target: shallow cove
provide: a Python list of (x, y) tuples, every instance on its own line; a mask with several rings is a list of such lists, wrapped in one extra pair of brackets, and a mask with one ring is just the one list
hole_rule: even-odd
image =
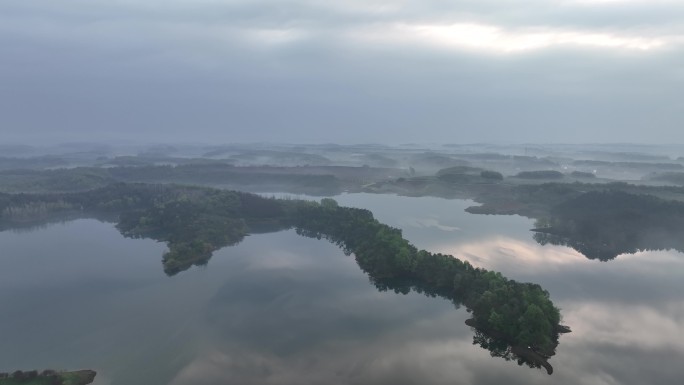
[(404, 229), (404, 236), (420, 248), (449, 253), (518, 280), (539, 283), (550, 292), (574, 332), (562, 337), (558, 352), (551, 361), (555, 369), (553, 376), (489, 356), (487, 351), (472, 345), (472, 332), (464, 323), (469, 314), (445, 301), (413, 293), (405, 296), (376, 290), (352, 260), (330, 243), (297, 236), (293, 231), (251, 236), (238, 245), (218, 251), (206, 268), (194, 268), (169, 279), (163, 274), (160, 261), (165, 246), (152, 241), (124, 239), (111, 225), (91, 220), (78, 220), (30, 232), (0, 234), (2, 248), (0, 278), (0, 369), (33, 368), (92, 368), (98, 370), (97, 384), (208, 384), (217, 382), (255, 384), (347, 383), (351, 384), (420, 383), (496, 383), (505, 377), (510, 383), (664, 383), (676, 383), (683, 354), (683, 304), (680, 294), (683, 260), (679, 253), (662, 252), (625, 256), (609, 263), (592, 262), (565, 247), (536, 245), (529, 231), (532, 222), (524, 218), (469, 215), (462, 211), (470, 202), (359, 194), (338, 196), (339, 204), (370, 208), (381, 222)]

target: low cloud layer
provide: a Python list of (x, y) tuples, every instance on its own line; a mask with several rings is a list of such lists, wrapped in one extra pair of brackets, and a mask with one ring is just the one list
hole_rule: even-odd
[(160, 1), (7, 1), (0, 3), (0, 85), (0, 129), (6, 141), (109, 140), (222, 142), (243, 141), (332, 142), (472, 142), (496, 140), (514, 142), (684, 142), (681, 126), (684, 32), (684, 3), (672, 0), (586, 0), (444, 1), (430, 0), (366, 1), (252, 0), (248, 1), (188, 0)]

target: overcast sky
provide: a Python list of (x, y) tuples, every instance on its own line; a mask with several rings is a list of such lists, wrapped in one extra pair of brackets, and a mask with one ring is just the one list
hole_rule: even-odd
[(165, 0), (1, 0), (0, 5), (0, 142), (99, 140), (123, 139), (141, 141), (355, 143), (468, 142), (607, 142), (684, 143), (684, 0)]

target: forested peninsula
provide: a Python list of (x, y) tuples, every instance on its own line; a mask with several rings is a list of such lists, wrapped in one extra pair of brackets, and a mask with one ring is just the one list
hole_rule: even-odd
[(403, 238), (400, 230), (381, 223), (367, 210), (338, 206), (333, 199), (324, 199), (320, 202), (267, 198), (247, 193), (199, 187), (118, 183), (85, 192), (45, 194), (0, 194), (0, 229), (37, 225), (72, 218), (91, 217), (114, 222), (123, 236), (153, 239), (167, 243), (169, 249), (163, 256), (164, 271), (171, 276), (196, 265), (207, 264), (215, 250), (240, 242), (246, 235), (294, 228), (299, 235), (327, 239), (354, 256), (358, 264), (380, 290), (392, 290), (398, 293), (407, 293), (412, 290), (430, 296), (438, 296), (466, 307), (473, 317), (467, 323), (477, 331), (474, 342), (490, 350), (491, 354), (534, 367), (544, 367), (550, 375), (552, 369), (546, 360), (555, 354), (559, 333), (570, 331), (561, 322), (560, 310), (554, 306), (547, 292), (538, 285), (510, 280), (498, 273), (475, 267), (450, 255), (436, 254), (418, 249)]

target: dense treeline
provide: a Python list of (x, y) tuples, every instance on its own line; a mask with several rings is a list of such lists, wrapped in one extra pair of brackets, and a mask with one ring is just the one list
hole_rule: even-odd
[(206, 264), (216, 249), (237, 243), (250, 232), (273, 231), (289, 227), (285, 210), (288, 204), (250, 194), (206, 188), (168, 185), (130, 184), (118, 183), (109, 186), (84, 192), (48, 194), (0, 194), (0, 229), (48, 221), (56, 217), (79, 217), (109, 218), (117, 223), (117, 227), (125, 237), (150, 238), (167, 243), (169, 250), (163, 257), (164, 271), (171, 276), (194, 265)]
[(0, 191), (13, 193), (28, 192), (34, 193), (49, 192), (79, 192), (104, 187), (116, 182), (137, 183), (178, 183), (210, 186), (233, 187), (263, 191), (283, 191), (316, 195), (330, 195), (340, 193), (345, 190), (384, 179), (401, 172), (401, 170), (389, 168), (356, 167), (346, 166), (304, 166), (290, 167), (268, 166), (239, 166), (213, 161), (173, 165), (152, 165), (148, 164), (133, 166), (99, 167), (80, 167), (46, 170), (17, 169), (13, 170), (0, 170)]
[[(330, 194), (342, 191), (342, 182), (335, 174), (341, 172), (333, 167), (326, 168), (320, 167), (237, 167), (223, 163), (206, 162), (197, 164), (169, 165), (158, 166), (148, 165), (143, 166), (95, 167), (79, 167), (67, 169), (43, 170), (0, 170), (0, 191), (15, 192), (76, 192), (104, 187), (116, 182), (181, 183), (212, 185), (227, 185), (270, 189), (275, 187), (293, 192), (305, 192), (313, 194)], [(349, 168), (362, 174), (368, 174), (369, 170), (358, 168)]]
[(662, 182), (672, 183), (678, 185), (684, 185), (684, 172), (663, 172), (659, 173), (653, 173), (645, 177), (648, 180)]
[[(432, 195), (475, 199), (483, 205), (466, 209), (471, 213), (484, 214), (519, 214), (539, 220), (534, 238), (541, 244), (561, 244), (571, 246), (589, 258), (609, 260), (620, 254), (647, 249), (684, 249), (684, 243), (676, 230), (684, 220), (680, 209), (659, 209), (646, 198), (620, 206), (621, 197), (607, 199), (601, 210), (584, 209), (596, 196), (590, 193), (622, 193), (639, 196), (648, 195), (669, 202), (667, 206), (676, 208), (678, 202), (684, 202), (684, 188), (672, 186), (640, 186), (623, 183), (547, 183), (518, 185), (498, 182), (498, 174), (486, 179), (476, 168), (457, 166), (442, 170), (442, 177), (422, 177), (404, 178), (372, 187), (372, 192), (396, 192), (408, 195)], [(9, 205), (9, 195), (0, 193), (0, 215), (11, 220), (10, 227), (30, 227), (35, 223), (44, 223), (70, 212), (77, 216), (83, 212), (98, 213), (98, 218), (116, 220), (121, 210), (130, 210), (137, 206), (148, 208), (179, 193), (180, 187), (157, 185), (126, 190), (125, 184), (112, 184), (89, 190), (85, 187), (96, 181), (95, 185), (105, 184), (111, 179), (149, 179), (162, 181), (189, 178), (199, 181), (212, 179), (245, 183), (251, 180), (273, 183), (288, 180), (298, 186), (289, 190), (307, 189), (308, 183), (317, 183), (318, 178), (334, 178), (329, 187), (339, 186), (339, 180), (329, 175), (290, 175), (291, 169), (270, 167), (240, 168), (222, 164), (198, 164), (200, 165), (128, 167), (105, 169), (82, 168), (78, 169), (46, 171), (21, 170), (22, 175), (36, 182), (49, 175), (49, 188), (68, 189), (86, 189), (78, 194), (57, 193), (33, 195), (23, 194), (13, 195)], [(179, 271), (187, 267), (184, 263), (172, 268), (180, 255), (186, 255), (191, 251), (196, 255), (195, 262), (200, 264), (208, 260), (214, 248), (208, 246), (213, 243), (225, 246), (238, 242), (249, 227), (253, 233), (258, 226), (268, 229), (269, 223), (253, 223), (247, 228), (239, 223), (213, 221), (212, 228), (223, 228), (223, 242), (209, 242), (197, 236), (193, 242), (178, 237), (160, 238), (173, 246), (167, 257), (170, 271)], [(145, 223), (133, 223), (128, 215), (122, 230), (130, 235), (148, 236)], [(173, 209), (188, 215), (198, 210), (186, 202)], [(333, 170), (337, 172), (358, 172), (357, 168), (324, 168), (325, 172)], [(185, 187), (182, 193), (191, 197), (200, 190)], [(285, 172), (273, 180), (274, 169)], [(311, 168), (302, 168), (298, 172), (306, 173)], [(9, 223), (0, 220), (0, 229)], [(625, 215), (636, 210), (637, 216)], [(241, 173), (245, 179), (236, 178)], [(143, 215), (143, 222), (150, 217)], [(2, 174), (4, 184), (7, 175)], [(162, 215), (163, 210), (153, 215)]]
[[(651, 162), (651, 161), (638, 162), (628, 161), (620, 161), (616, 162), (599, 160), (576, 160), (572, 162), (575, 166), (598, 167), (609, 167), (639, 170), (681, 170), (684, 166), (678, 163)], [(647, 161), (651, 159), (643, 159)]]
[(538, 171), (522, 171), (515, 175), (515, 177), (523, 179), (562, 179), (564, 176), (564, 174), (558, 171), (552, 170), (542, 170)]
[(442, 182), (451, 183), (461, 183), (465, 184), (472, 183), (488, 183), (501, 181), (504, 179), (502, 174), (496, 171), (486, 170), (480, 168), (467, 166), (454, 166), (438, 170), (436, 174), (435, 173), (436, 178)]
[(277, 231), (291, 227), (289, 206), (295, 205), (295, 201), (279, 201), (245, 193), (210, 189), (197, 189), (191, 198), (185, 195), (179, 198), (158, 203), (152, 207), (123, 212), (116, 227), (126, 236), (140, 238), (150, 238), (168, 243), (169, 251), (163, 255), (164, 271), (169, 275), (173, 275), (194, 265), (205, 265), (215, 251), (223, 247), (237, 244), (247, 235), (252, 233)]
[(595, 179), (596, 175), (594, 173), (590, 172), (576, 171), (572, 171), (570, 174), (572, 177), (580, 179)]
[[(620, 198), (608, 199), (602, 210), (583, 209), (595, 196), (578, 199), (587, 193), (618, 192), (634, 195), (650, 195), (665, 201), (677, 200), (684, 203), (684, 188), (677, 186), (641, 186), (624, 183), (509, 183), (517, 178), (504, 179), (501, 174), (463, 165), (449, 167), (441, 170), (433, 177), (403, 177), (373, 184), (365, 183), (384, 177), (389, 170), (360, 167), (237, 167), (224, 163), (207, 162), (165, 166), (116, 167), (108, 168), (86, 167), (40, 171), (32, 170), (0, 171), (0, 189), (38, 192), (43, 191), (82, 191), (82, 195), (45, 193), (40, 200), (33, 195), (13, 196), (11, 205), (6, 204), (8, 195), (0, 194), (0, 215), (11, 220), (10, 227), (30, 227), (35, 223), (49, 222), (56, 213), (61, 216), (70, 211), (76, 216), (84, 211), (102, 214), (98, 218), (107, 218), (107, 212), (117, 220), (121, 209), (155, 206), (141, 191), (116, 191), (110, 187), (114, 181), (151, 181), (161, 183), (177, 182), (215, 184), (257, 189), (261, 191), (275, 190), (311, 193), (336, 193), (346, 189), (361, 189), (365, 191), (420, 196), (427, 195), (473, 199), (483, 205), (469, 208), (468, 212), (480, 214), (518, 214), (539, 220), (534, 238), (540, 243), (563, 244), (574, 248), (590, 258), (609, 260), (622, 253), (631, 253), (639, 250), (672, 248), (684, 250), (679, 234), (675, 231), (683, 220), (679, 210), (659, 209), (646, 200), (633, 201), (629, 207), (616, 205)], [(195, 253), (197, 264), (206, 261), (213, 251), (209, 244), (229, 245), (240, 241), (248, 226), (253, 233), (258, 226), (268, 229), (269, 223), (253, 223), (249, 226), (212, 220), (212, 228), (224, 228), (222, 243), (215, 239), (211, 242), (196, 236), (192, 243), (178, 236), (159, 239), (169, 242), (172, 249), (168, 255), (169, 271), (180, 271), (185, 266), (171, 267), (181, 254)], [(122, 229), (129, 235), (148, 236), (145, 223), (134, 223), (129, 214)], [(190, 214), (198, 210), (186, 202), (169, 209), (185, 213), (191, 223)], [(517, 175), (547, 176), (557, 171), (536, 171)], [(593, 174), (576, 172), (570, 175), (576, 178), (586, 178)], [(640, 211), (638, 216), (625, 215), (630, 210)], [(571, 207), (569, 216), (564, 214), (564, 206)], [(178, 191), (177, 187), (166, 187), (166, 191)], [(142, 215), (143, 222), (150, 219), (150, 215)], [(159, 212), (153, 215), (163, 216), (164, 209)], [(164, 191), (164, 185), (153, 189)], [(97, 197), (93, 202), (88, 202), (89, 197)], [(156, 200), (160, 191), (153, 191)], [(0, 228), (8, 223), (0, 221)]]
[(97, 373), (91, 370), (84, 370), (69, 372), (50, 370), (43, 370), (41, 373), (36, 370), (27, 371), (17, 370), (11, 373), (0, 372), (0, 385), (86, 385), (92, 383)]

